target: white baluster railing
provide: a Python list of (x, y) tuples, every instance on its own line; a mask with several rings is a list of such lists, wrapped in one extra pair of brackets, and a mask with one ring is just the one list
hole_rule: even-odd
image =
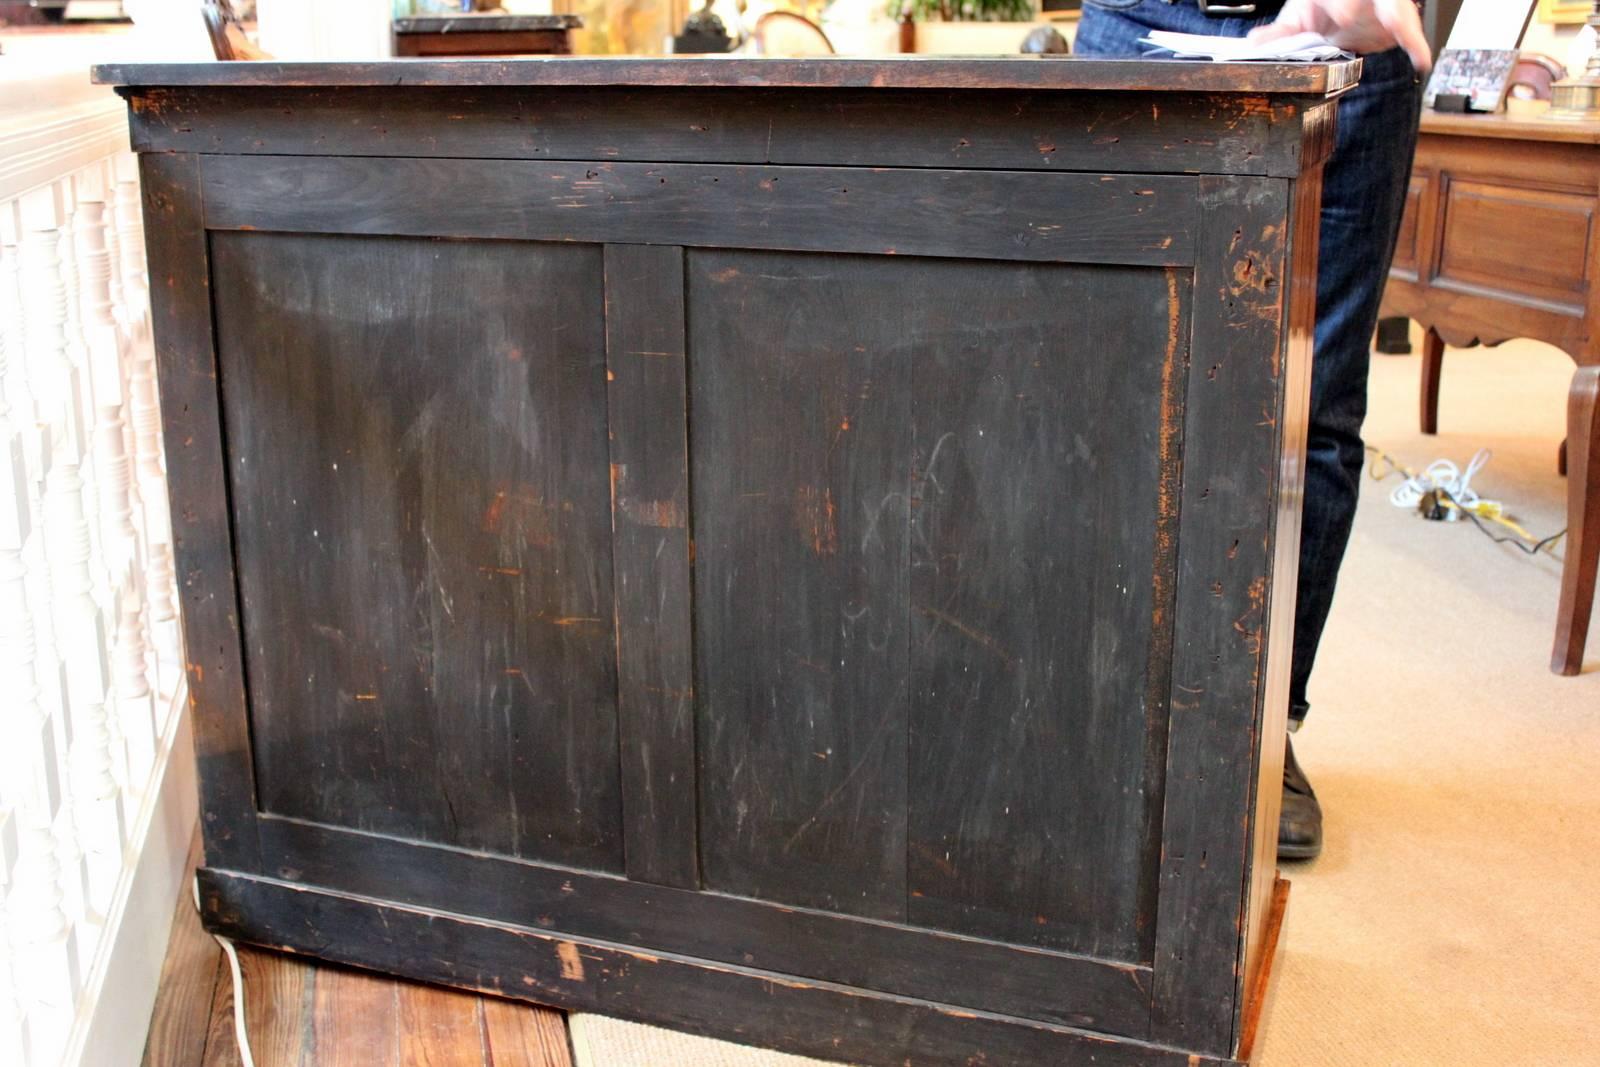
[[(136, 162), (124, 149), (83, 164), (81, 145), (67, 171), (39, 185), (36, 165), (24, 190), (0, 188), (0, 917), (0, 1065), (138, 1063), (160, 958), (149, 949), (164, 944), (193, 811), (192, 766), (182, 708), (182, 664)], [(160, 853), (161, 877), (150, 875), (152, 849)], [(142, 987), (130, 998), (124, 988), (131, 974)]]

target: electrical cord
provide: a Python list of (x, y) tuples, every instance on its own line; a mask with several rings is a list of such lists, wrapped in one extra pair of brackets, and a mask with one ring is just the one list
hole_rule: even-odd
[[(1434, 518), (1464, 516), (1495, 543), (1511, 545), (1529, 556), (1547, 552), (1568, 532), (1566, 528), (1540, 540), (1505, 513), (1502, 502), (1481, 497), (1469, 485), (1493, 455), (1488, 449), (1479, 449), (1463, 470), (1450, 460), (1436, 460), (1419, 474), (1370, 444), (1364, 450), (1372, 457), (1368, 470), (1374, 480), (1382, 481), (1397, 474), (1405, 479), (1389, 496), (1395, 507), (1420, 511)], [(1512, 536), (1498, 535), (1485, 524), (1486, 520), (1512, 531)]]
[[(233, 988), (233, 998), (235, 1036), (242, 1067), (255, 1067), (247, 1033), (242, 972), (237, 952), (231, 940), (212, 933), (228, 960)], [(194, 901), (197, 911), (201, 910), (197, 877), (192, 884)]]

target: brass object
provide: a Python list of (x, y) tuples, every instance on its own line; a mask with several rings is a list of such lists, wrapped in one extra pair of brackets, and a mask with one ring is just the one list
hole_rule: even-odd
[[(1600, 46), (1590, 56), (1582, 75), (1564, 79), (1553, 86), (1551, 108), (1547, 114), (1552, 118), (1573, 120), (1600, 119)], [(1596, 0), (1586, 24), (1597, 32), (1597, 45), (1600, 45), (1600, 0)]]

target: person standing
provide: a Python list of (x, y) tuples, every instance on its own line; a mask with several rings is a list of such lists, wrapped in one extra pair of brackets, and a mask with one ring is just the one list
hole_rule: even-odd
[[(1324, 170), (1315, 333), (1298, 584), (1288, 714), (1293, 732), (1308, 714), (1307, 685), (1352, 527), (1364, 457), (1361, 430), (1366, 411), (1370, 345), (1399, 228), (1416, 141), (1422, 78), (1432, 63), (1415, 0), (1085, 0), (1074, 49), (1079, 56), (1136, 57), (1152, 50), (1139, 40), (1152, 30), (1249, 37), (1262, 42), (1306, 31), (1319, 32), (1335, 44), (1365, 57), (1361, 82), (1338, 100), (1337, 142)], [(1313, 859), (1322, 848), (1322, 810), (1289, 742), (1286, 752), (1278, 854), (1285, 859)]]

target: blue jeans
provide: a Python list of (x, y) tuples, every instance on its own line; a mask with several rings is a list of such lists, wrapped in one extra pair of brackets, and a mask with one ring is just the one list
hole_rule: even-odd
[[(1315, 335), (1289, 714), (1301, 721), (1309, 708), (1305, 689), (1328, 615), (1353, 521), (1364, 457), (1361, 430), (1366, 411), (1371, 340), (1401, 218), (1416, 139), (1421, 87), (1406, 54), (1398, 48), (1366, 58), (1360, 85), (1339, 99), (1336, 148), (1324, 170)], [(1151, 29), (1238, 36), (1266, 20), (1205, 17), (1193, 0), (1086, 0), (1074, 51), (1083, 56), (1138, 56), (1150, 50), (1138, 40)]]

